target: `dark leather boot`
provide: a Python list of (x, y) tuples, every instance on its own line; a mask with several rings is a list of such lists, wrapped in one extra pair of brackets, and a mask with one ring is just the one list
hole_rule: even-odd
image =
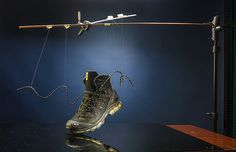
[(109, 114), (112, 115), (116, 112), (122, 107), (122, 103), (119, 100), (119, 98), (117, 94), (113, 89), (110, 80), (110, 76), (108, 75), (99, 75), (94, 71), (89, 71), (91, 72), (86, 72), (86, 76), (84, 80), (85, 88), (83, 99), (81, 104), (78, 110), (75, 114), (71, 119), (67, 121), (66, 126), (66, 128), (73, 132), (80, 133), (86, 132), (93, 131), (98, 128), (100, 128), (103, 123), (104, 125), (105, 119)]

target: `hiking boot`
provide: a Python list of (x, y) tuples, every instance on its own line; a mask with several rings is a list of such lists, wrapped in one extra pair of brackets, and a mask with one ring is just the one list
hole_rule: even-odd
[(66, 145), (76, 150), (76, 151), (83, 152), (119, 152), (119, 151), (112, 147), (107, 145), (96, 139), (94, 139), (83, 134), (67, 134), (65, 144), (66, 142)]
[(86, 132), (93, 131), (98, 128), (100, 128), (103, 123), (104, 125), (105, 119), (109, 114), (112, 115), (120, 109), (122, 105), (116, 92), (112, 88), (109, 75), (99, 75), (94, 71), (89, 71), (91, 72), (86, 72), (86, 76), (84, 80), (85, 88), (83, 99), (81, 104), (79, 108), (75, 114), (71, 119), (67, 121), (66, 126), (66, 128), (73, 132), (80, 133)]

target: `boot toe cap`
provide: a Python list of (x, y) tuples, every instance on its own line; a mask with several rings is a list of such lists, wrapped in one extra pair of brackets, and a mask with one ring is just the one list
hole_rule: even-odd
[(79, 122), (72, 120), (68, 120), (66, 123), (66, 128), (69, 129), (76, 129), (80, 126)]
[(66, 124), (66, 128), (72, 131), (79, 132), (83, 132), (84, 129), (85, 131), (88, 127), (88, 126), (82, 123), (72, 120), (68, 120)]

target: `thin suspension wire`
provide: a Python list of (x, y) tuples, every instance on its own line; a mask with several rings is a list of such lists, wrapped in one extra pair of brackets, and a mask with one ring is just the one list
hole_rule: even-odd
[[(121, 32), (121, 36), (122, 50), (124, 51), (126, 48), (126, 44), (127, 38), (125, 36), (124, 27), (121, 23), (120, 28)], [(123, 23), (123, 19), (121, 19), (120, 22)]]
[[(125, 45), (124, 34), (124, 26), (122, 24), (120, 27), (121, 30), (121, 34), (122, 46), (123, 51), (125, 49)], [(120, 22), (123, 23), (123, 20), (121, 18)]]
[[(115, 44), (115, 36), (116, 38), (115, 33), (115, 27), (112, 27), (112, 31), (111, 36), (112, 46), (110, 47), (113, 47), (114, 50), (115, 48), (114, 49)], [(111, 21), (115, 24), (117, 23), (113, 20)]]
[(65, 28), (65, 35), (64, 50), (64, 63), (63, 76), (63, 80), (64, 86), (66, 86), (65, 88), (65, 92), (66, 100), (69, 102), (67, 103), (71, 103), (69, 101), (69, 95), (68, 86), (66, 84), (66, 71), (67, 57), (67, 28)]
[(37, 73), (38, 67), (40, 63), (42, 56), (43, 52), (44, 52), (47, 40), (49, 36), (49, 33), (50, 29), (48, 29), (47, 34), (45, 40), (43, 44), (43, 46), (38, 59), (37, 63), (32, 80), (30, 85), (25, 86), (18, 88), (17, 87), (17, 91), (23, 90), (26, 89), (31, 89), (35, 95), (43, 99), (46, 99), (53, 95), (57, 90), (61, 89), (65, 89), (66, 97), (66, 101), (67, 99), (68, 103), (72, 105), (76, 103), (77, 100), (81, 98), (81, 95), (78, 96), (75, 101), (70, 101), (69, 99), (69, 95), (68, 86), (66, 84), (66, 72), (65, 74), (67, 59), (67, 44), (68, 38), (67, 34), (67, 30), (66, 28), (65, 41), (64, 56), (65, 54), (64, 63), (64, 84), (57, 87), (48, 94), (46, 95), (41, 95), (33, 86), (33, 82), (34, 84), (35, 77)]
[(66, 74), (67, 70), (66, 72), (67, 67), (66, 69), (67, 65), (67, 51), (68, 35), (68, 28), (65, 28), (65, 40), (64, 55), (64, 86), (66, 86), (65, 88), (66, 99), (69, 104), (72, 105), (73, 105), (81, 98), (82, 94), (81, 94), (78, 96), (77, 97), (74, 101), (70, 100), (69, 92), (69, 88), (68, 85), (66, 85), (67, 79)]
[(67, 39), (68, 35), (67, 37), (68, 33), (67, 35), (67, 29), (65, 29), (65, 41), (64, 54), (64, 85), (66, 82), (66, 73), (67, 59), (67, 45), (68, 37)]
[(44, 52), (47, 41), (50, 31), (50, 29), (48, 29), (47, 32), (46, 37), (44, 41), (43, 46), (40, 53), (37, 63), (35, 69), (31, 82), (31, 86), (33, 86), (33, 85), (35, 78), (38, 68), (39, 65), (42, 57), (43, 52)]
[[(53, 95), (57, 90), (61, 89), (65, 89), (66, 97), (66, 101), (67, 99), (68, 103), (72, 105), (75, 104), (78, 99), (80, 99), (83, 93), (80, 94), (76, 99), (77, 100), (71, 101), (69, 98), (69, 94), (68, 87), (66, 84), (66, 72), (67, 56), (67, 40), (68, 42), (67, 33), (67, 29), (66, 27), (65, 34), (65, 41), (64, 56), (65, 54), (64, 63), (64, 84), (59, 86), (52, 91), (47, 95), (44, 96), (39, 93), (38, 92), (33, 86), (34, 81), (38, 68), (39, 65), (41, 60), (42, 55), (45, 49), (46, 44), (49, 34), (50, 29), (48, 29), (46, 37), (44, 42), (43, 45), (42, 49), (40, 53), (36, 67), (34, 73), (31, 83), (31, 85), (21, 87), (16, 90), (19, 91), (23, 89), (31, 89), (35, 95), (43, 99), (46, 99)], [(120, 75), (120, 86), (122, 86), (124, 81), (124, 78), (128, 79), (128, 80), (132, 87), (134, 87), (133, 83), (130, 78), (122, 73), (123, 72), (117, 71), (115, 71), (109, 75), (108, 79), (105, 80), (105, 81), (98, 90), (98, 91), (106, 84), (108, 80), (112, 78), (112, 77), (115, 73), (119, 73)], [(114, 33), (114, 28), (113, 30), (113, 35)], [(115, 20), (114, 23), (116, 24)]]

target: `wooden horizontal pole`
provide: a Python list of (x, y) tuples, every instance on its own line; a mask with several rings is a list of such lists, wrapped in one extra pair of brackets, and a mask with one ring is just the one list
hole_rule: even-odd
[(49, 29), (54, 28), (61, 28), (59, 27), (66, 28), (76, 27), (91, 26), (108, 26), (125, 25), (135, 25), (152, 26), (213, 26), (212, 22), (199, 23), (181, 22), (128, 22), (126, 23), (105, 23), (87, 24), (82, 23), (76, 24), (58, 24), (40, 25), (29, 25), (19, 26), (19, 29), (28, 29), (45, 28)]

